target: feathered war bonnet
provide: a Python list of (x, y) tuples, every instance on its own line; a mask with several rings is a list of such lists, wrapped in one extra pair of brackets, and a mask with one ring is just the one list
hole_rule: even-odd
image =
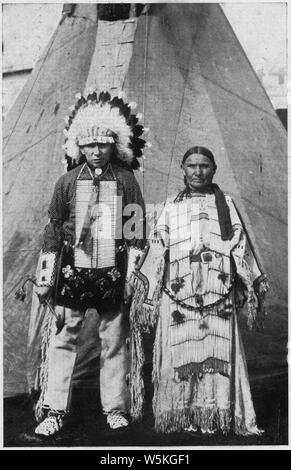
[(77, 165), (81, 155), (80, 150), (80, 146), (95, 143), (114, 143), (116, 147), (116, 157), (124, 164), (135, 170), (141, 166), (137, 158), (143, 157), (143, 150), (146, 145), (146, 141), (139, 137), (147, 130), (139, 122), (141, 115), (136, 115), (132, 113), (132, 109), (137, 105), (133, 103), (126, 104), (121, 96), (116, 96), (112, 98), (108, 92), (101, 91), (99, 95), (94, 91), (89, 91), (86, 98), (80, 94), (76, 95), (77, 103), (70, 108), (71, 112), (70, 116), (65, 118), (66, 124), (64, 132), (66, 137), (64, 147), (66, 154), (66, 159)]

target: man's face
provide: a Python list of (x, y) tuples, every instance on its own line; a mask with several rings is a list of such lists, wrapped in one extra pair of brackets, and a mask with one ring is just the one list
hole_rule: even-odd
[(211, 184), (214, 175), (216, 170), (214, 165), (209, 158), (203, 155), (197, 154), (191, 154), (186, 160), (182, 166), (186, 179), (188, 186), (195, 191), (204, 189)]
[(94, 170), (98, 168), (103, 168), (107, 164), (110, 159), (112, 152), (112, 144), (108, 143), (93, 143), (80, 147), (82, 153), (85, 157), (88, 164), (90, 168)]

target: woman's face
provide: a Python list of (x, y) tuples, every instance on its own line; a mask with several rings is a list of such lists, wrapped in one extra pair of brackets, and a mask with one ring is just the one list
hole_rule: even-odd
[(204, 189), (212, 183), (212, 180), (216, 170), (215, 166), (209, 158), (203, 155), (197, 154), (191, 154), (185, 161), (182, 165), (183, 170), (186, 178), (187, 183), (190, 188), (195, 191)]
[(113, 149), (112, 144), (108, 143), (93, 143), (80, 147), (81, 152), (85, 157), (88, 164), (90, 168), (94, 170), (98, 168), (103, 168), (107, 164), (110, 159)]

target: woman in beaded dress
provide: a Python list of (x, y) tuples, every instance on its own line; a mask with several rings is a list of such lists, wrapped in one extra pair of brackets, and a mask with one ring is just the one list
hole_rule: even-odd
[(269, 286), (260, 269), (243, 224), (231, 198), (223, 193), (217, 185), (211, 182), (217, 168), (212, 153), (204, 147), (193, 147), (183, 156), (182, 167), (186, 188), (174, 198), (167, 201), (143, 253), (137, 253), (136, 269), (132, 277), (134, 292), (131, 310), (132, 350), (131, 395), (131, 411), (133, 419), (141, 419), (143, 411), (144, 388), (142, 372), (145, 357), (143, 349), (142, 334), (155, 326), (155, 337), (153, 363), (153, 379), (154, 389), (153, 408), (156, 432), (168, 432), (186, 430), (210, 433), (220, 430), (225, 434), (231, 430), (242, 435), (259, 434), (250, 388), (244, 351), (238, 328), (237, 317), (238, 308), (247, 303), (249, 328), (256, 329), (264, 318), (264, 296)]

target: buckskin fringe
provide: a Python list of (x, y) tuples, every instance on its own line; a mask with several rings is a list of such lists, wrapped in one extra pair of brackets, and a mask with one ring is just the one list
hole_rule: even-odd
[(164, 257), (162, 257), (157, 269), (155, 276), (154, 276), (156, 285), (151, 303), (147, 302), (146, 296), (147, 292), (143, 281), (133, 274), (131, 280), (134, 286), (134, 296), (130, 311), (130, 318), (131, 324), (134, 329), (138, 329), (144, 332), (149, 332), (150, 328), (155, 326), (159, 313), (160, 303), (162, 292), (162, 288), (164, 268)]
[(201, 407), (195, 407), (190, 409), (177, 410), (173, 412), (166, 412), (156, 415), (155, 424), (155, 430), (158, 432), (166, 433), (182, 431), (183, 430), (191, 425), (200, 427), (202, 430), (207, 431), (221, 430), (225, 435), (230, 431), (232, 422), (232, 414), (230, 409), (225, 409)]
[(145, 332), (148, 332), (149, 328), (153, 322), (152, 315), (153, 317), (153, 305), (145, 303), (146, 292), (144, 284), (140, 279), (133, 275), (132, 283), (134, 287), (134, 296), (131, 304), (130, 313), (130, 320), (131, 326), (134, 331), (137, 330)]
[(45, 417), (44, 397), (47, 389), (48, 373), (48, 354), (52, 323), (53, 319), (52, 315), (48, 312), (46, 312), (42, 336), (41, 351), (41, 357), (40, 380), (40, 387), (41, 391), (40, 396), (35, 406), (34, 412), (36, 420), (39, 424)]
[(152, 401), (152, 408), (156, 410), (157, 402), (158, 390), (160, 374), (160, 350), (159, 352), (160, 344), (160, 339), (159, 335), (160, 331), (159, 332), (160, 326), (160, 321), (157, 326), (154, 343), (153, 352), (153, 363), (152, 376), (152, 380), (154, 391), (154, 393)]
[(145, 361), (145, 357), (143, 345), (142, 334), (150, 331), (150, 328), (155, 325), (159, 314), (160, 303), (162, 290), (162, 282), (164, 267), (164, 257), (160, 262), (155, 276), (157, 284), (154, 292), (152, 305), (145, 303), (146, 297), (146, 293), (145, 285), (142, 280), (133, 275), (132, 281), (134, 285), (135, 292), (130, 311), (131, 339), (131, 373), (130, 380), (131, 402), (131, 416), (134, 421), (142, 420), (144, 400), (144, 391), (143, 368)]
[(255, 420), (247, 426), (242, 418), (235, 416), (233, 424), (232, 413), (230, 409), (225, 409), (201, 407), (196, 407), (192, 409), (177, 410), (174, 412), (165, 412), (157, 416), (155, 422), (155, 430), (158, 432), (165, 433), (178, 432), (183, 430), (191, 425), (195, 427), (199, 427), (204, 431), (222, 431), (223, 434), (228, 434), (232, 429), (235, 434), (244, 436), (255, 435), (262, 435), (264, 432), (257, 427)]
[(258, 302), (252, 289), (249, 289), (248, 293), (247, 302), (247, 312), (248, 310), (247, 324), (250, 330), (254, 329), (256, 322), (258, 311)]
[(144, 385), (143, 374), (142, 376), (143, 366), (145, 361), (145, 357), (142, 342), (142, 336), (139, 331), (135, 331), (132, 336), (131, 353), (131, 375), (130, 379), (131, 407), (131, 416), (134, 422), (142, 419), (145, 392)]
[(133, 421), (137, 421), (142, 420), (144, 400), (144, 391), (143, 368), (145, 362), (145, 358), (142, 337), (142, 332), (147, 332), (152, 322), (152, 318), (153, 308), (149, 305), (144, 304), (146, 293), (144, 283), (134, 275), (133, 281), (135, 292), (130, 311), (131, 339), (131, 367), (130, 382), (131, 404), (131, 417)]

